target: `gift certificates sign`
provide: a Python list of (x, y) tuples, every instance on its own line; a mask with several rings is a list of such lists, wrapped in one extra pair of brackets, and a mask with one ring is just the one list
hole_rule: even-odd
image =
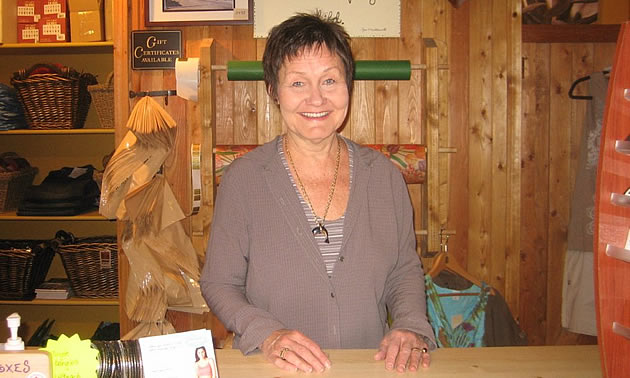
[(131, 48), (132, 56), (132, 69), (137, 70), (152, 70), (175, 69), (177, 58), (181, 57), (181, 31), (159, 31), (132, 31), (132, 44)]

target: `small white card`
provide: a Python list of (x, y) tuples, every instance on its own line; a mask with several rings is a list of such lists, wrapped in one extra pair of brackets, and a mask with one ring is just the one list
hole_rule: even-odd
[(139, 343), (141, 351), (144, 369), (144, 377), (149, 378), (175, 378), (190, 377), (219, 378), (213, 345), (211, 331), (204, 329), (172, 334), (140, 338)]

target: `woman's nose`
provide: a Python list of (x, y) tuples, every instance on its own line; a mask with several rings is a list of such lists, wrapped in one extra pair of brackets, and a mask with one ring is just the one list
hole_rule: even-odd
[(308, 100), (310, 104), (315, 105), (320, 105), (324, 103), (325, 99), (320, 87), (318, 86), (313, 86), (310, 91), (309, 94)]

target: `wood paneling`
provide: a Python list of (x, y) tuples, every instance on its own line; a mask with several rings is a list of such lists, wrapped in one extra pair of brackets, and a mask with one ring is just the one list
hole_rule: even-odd
[[(411, 80), (397, 82), (381, 81), (356, 83), (349, 119), (342, 133), (358, 142), (381, 143), (427, 143), (426, 127), (429, 117), (437, 118), (436, 136), (440, 147), (451, 152), (438, 154), (438, 222), (445, 230), (454, 230), (449, 250), (470, 272), (496, 287), (505, 297), (514, 315), (528, 335), (531, 344), (552, 344), (563, 338), (564, 342), (578, 342), (577, 338), (565, 337), (559, 323), (562, 271), (571, 184), (577, 154), (578, 128), (583, 116), (585, 104), (569, 100), (566, 93), (572, 81), (579, 76), (610, 64), (615, 45), (610, 43), (521, 43), (521, 0), (483, 0), (466, 2), (455, 10), (447, 0), (401, 0), (401, 37), (392, 39), (354, 39), (353, 46), (358, 59), (406, 59), (414, 63), (427, 63), (431, 58), (438, 73), (437, 91), (428, 92), (427, 71), (413, 71)], [(228, 82), (224, 71), (213, 71), (217, 144), (249, 143), (262, 144), (282, 132), (279, 112), (273, 100), (267, 97), (263, 82)], [(132, 71), (128, 67), (128, 30), (143, 29), (142, 6), (128, 0), (125, 5), (117, 2), (117, 15), (126, 22), (117, 30), (115, 46), (117, 106), (117, 139), (124, 130), (124, 121), (133, 102), (125, 98), (127, 89), (157, 90), (173, 85), (172, 74)], [(199, 26), (183, 28), (187, 55), (194, 56), (202, 39), (214, 38), (215, 64), (225, 64), (229, 59), (249, 60), (262, 58), (265, 40), (252, 38), (252, 25), (232, 26)], [(166, 109), (175, 112), (183, 130), (181, 141), (199, 139), (197, 128), (202, 121), (190, 114), (198, 111), (197, 106), (188, 104), (184, 107), (175, 103)], [(413, 185), (409, 187), (416, 213), (416, 228), (425, 228), (427, 199), (424, 187)], [(207, 318), (203, 321), (176, 320), (184, 328), (198, 324), (216, 324)], [(168, 169), (186, 169), (187, 157), (173, 162)], [(428, 52), (424, 42), (428, 38), (438, 45), (437, 51)], [(190, 153), (182, 144), (176, 156)], [(182, 178), (182, 172), (169, 172), (169, 177)], [(177, 194), (185, 196), (186, 187), (182, 185)], [(192, 223), (197, 233), (204, 223)], [(432, 260), (424, 258), (427, 267)]]
[[(615, 44), (610, 43), (600, 44), (527, 43), (523, 45), (524, 68), (522, 112), (523, 134), (521, 140), (522, 155), (521, 252), (520, 300), (519, 313), (522, 328), (527, 332), (530, 344), (543, 344), (589, 342), (593, 340), (569, 334), (561, 328), (560, 316), (561, 312), (564, 259), (566, 253), (570, 203), (587, 101), (570, 99), (567, 92), (574, 80), (611, 65)], [(576, 94), (587, 94), (587, 83), (576, 87)]]

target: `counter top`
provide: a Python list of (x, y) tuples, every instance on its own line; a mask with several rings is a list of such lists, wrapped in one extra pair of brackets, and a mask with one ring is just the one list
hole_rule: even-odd
[(433, 352), (431, 367), (414, 373), (400, 373), (385, 371), (383, 361), (373, 361), (374, 350), (327, 350), (333, 365), (329, 371), (321, 374), (291, 373), (279, 369), (264, 360), (261, 354), (243, 356), (239, 350), (231, 349), (216, 350), (220, 378), (236, 378), (265, 377), (274, 378), (304, 376), (341, 377), (345, 378), (398, 377), (418, 376), (427, 377), (447, 377), (470, 378), (506, 377), (515, 378), (523, 377), (556, 378), (587, 378), (602, 377), (598, 345), (581, 345), (579, 346), (545, 346), (466, 348), (449, 348), (439, 349)]

